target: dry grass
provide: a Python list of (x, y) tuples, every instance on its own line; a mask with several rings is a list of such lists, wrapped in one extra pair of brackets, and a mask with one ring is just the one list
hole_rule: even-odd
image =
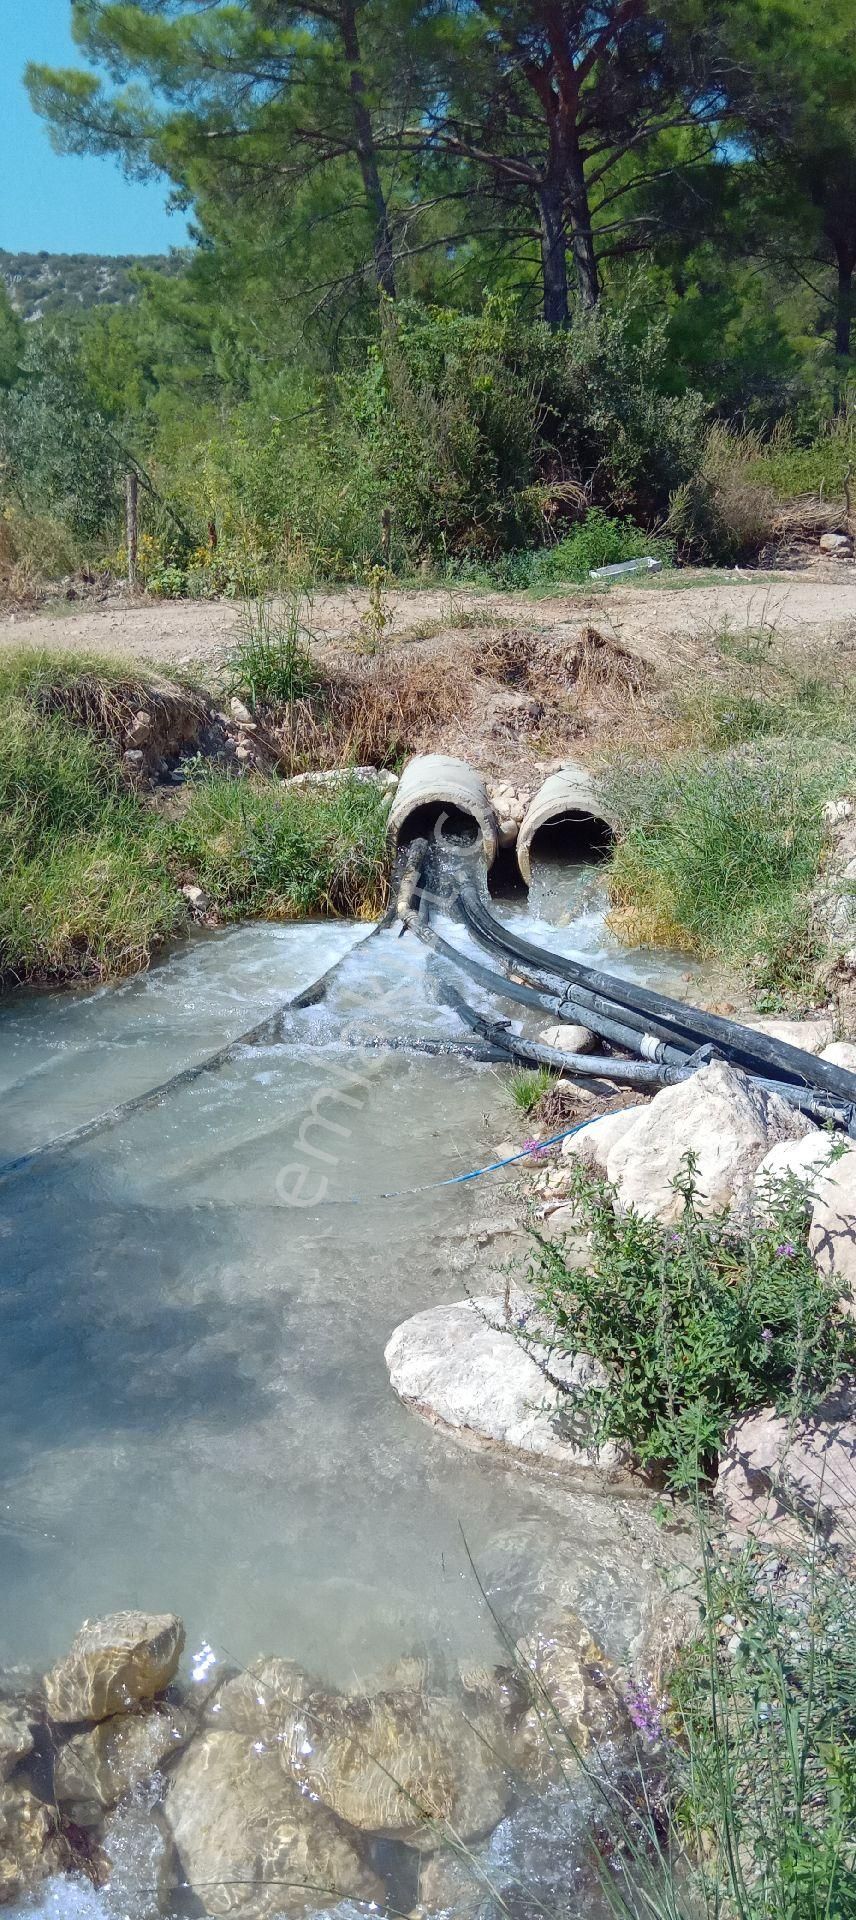
[(468, 708), (470, 695), (464, 674), (445, 663), (401, 661), (382, 656), (353, 664), (349, 670), (331, 674), (317, 692), (294, 701), (270, 717), (269, 731), (278, 748), (280, 772), (288, 776), (311, 769), (322, 770), (354, 764), (393, 768), (405, 757), (429, 744), (434, 733)]

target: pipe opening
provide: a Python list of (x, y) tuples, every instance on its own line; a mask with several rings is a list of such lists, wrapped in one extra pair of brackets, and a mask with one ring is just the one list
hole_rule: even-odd
[(591, 814), (575, 810), (569, 810), (551, 818), (536, 830), (529, 844), (530, 861), (539, 857), (550, 861), (597, 862), (607, 859), (613, 847), (615, 835), (606, 821)]
[(518, 868), (516, 844), (509, 847), (500, 847), (493, 865), (488, 872), (487, 881), (489, 894), (492, 898), (506, 900), (517, 898), (525, 899), (526, 887)]
[(444, 800), (438, 799), (421, 803), (408, 812), (398, 825), (396, 831), (397, 845), (402, 846), (423, 837), (434, 844), (457, 847), (474, 845), (481, 839), (481, 826), (473, 814)]

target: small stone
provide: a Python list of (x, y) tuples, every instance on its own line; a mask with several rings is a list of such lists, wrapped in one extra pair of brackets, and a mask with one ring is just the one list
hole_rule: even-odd
[(499, 826), (499, 843), (502, 848), (509, 849), (515, 845), (519, 830), (518, 823), (512, 818), (500, 819)]
[(846, 795), (836, 799), (831, 799), (825, 803), (822, 810), (824, 819), (828, 824), (833, 825), (850, 818), (853, 812), (853, 803)]
[(206, 891), (200, 886), (192, 884), (188, 884), (181, 887), (181, 892), (193, 909), (200, 914), (206, 913), (210, 906), (210, 898)]
[(123, 754), (123, 761), (128, 770), (135, 773), (142, 770), (144, 763), (144, 755), (142, 751), (138, 749), (128, 749)]
[(849, 558), (853, 552), (853, 543), (848, 535), (840, 532), (827, 532), (822, 535), (819, 542), (820, 551), (826, 555), (841, 558)]
[(256, 723), (251, 713), (244, 703), (234, 695), (230, 702), (230, 710), (232, 718), (242, 727), (251, 730), (256, 730)]
[(99, 1721), (113, 1714), (129, 1711), (140, 1701), (150, 1699), (167, 1687), (177, 1669), (184, 1642), (184, 1628), (179, 1616), (128, 1610), (83, 1623), (68, 1653), (45, 1678), (48, 1712), (58, 1722)]
[(583, 1054), (592, 1050), (595, 1043), (595, 1036), (591, 1030), (579, 1023), (565, 1023), (546, 1028), (539, 1035), (539, 1040), (544, 1045), (568, 1054)]
[(254, 751), (251, 745), (243, 741), (239, 741), (236, 747), (235, 752), (236, 758), (243, 762), (247, 762), (254, 761), (255, 757)]
[(129, 749), (144, 748), (149, 743), (152, 732), (152, 716), (148, 711), (140, 709), (135, 715), (133, 722), (126, 736), (126, 744)]

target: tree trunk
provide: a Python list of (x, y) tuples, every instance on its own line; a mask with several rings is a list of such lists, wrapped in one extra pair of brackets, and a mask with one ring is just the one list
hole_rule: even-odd
[(344, 48), (349, 67), (349, 85), (355, 134), (356, 154), (367, 202), (374, 226), (373, 264), (378, 289), (392, 299), (396, 298), (396, 289), (392, 240), (387, 207), (379, 172), (371, 116), (365, 100), (365, 82), (363, 74), (355, 8), (346, 1), (341, 14), (341, 29)]
[(854, 311), (854, 272), (856, 260), (852, 252), (839, 248), (837, 258), (838, 274), (835, 333), (835, 350), (838, 357), (847, 358), (851, 352)]
[(587, 185), (579, 143), (575, 131), (568, 145), (566, 168), (568, 215), (578, 297), (582, 309), (590, 311), (596, 307), (600, 296), (600, 287)]
[(538, 190), (538, 198), (543, 288), (543, 315), (548, 325), (555, 330), (566, 328), (569, 323), (568, 280), (562, 188), (553, 183), (543, 183)]

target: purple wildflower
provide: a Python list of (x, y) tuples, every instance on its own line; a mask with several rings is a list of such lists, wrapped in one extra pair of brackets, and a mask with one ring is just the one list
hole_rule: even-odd
[(774, 1337), (772, 1330), (768, 1327), (764, 1327), (761, 1331), (760, 1337), (763, 1343), (768, 1346), (772, 1343)]
[(777, 1246), (776, 1251), (776, 1256), (780, 1258), (789, 1259), (795, 1258), (797, 1254), (797, 1250), (793, 1243), (786, 1241)]
[(533, 1139), (529, 1139), (523, 1143), (522, 1152), (533, 1155), (542, 1155), (549, 1150), (546, 1142)]
[(662, 1740), (664, 1732), (660, 1707), (650, 1689), (641, 1685), (630, 1690), (627, 1699), (628, 1713), (634, 1728), (649, 1744), (657, 1744)]

